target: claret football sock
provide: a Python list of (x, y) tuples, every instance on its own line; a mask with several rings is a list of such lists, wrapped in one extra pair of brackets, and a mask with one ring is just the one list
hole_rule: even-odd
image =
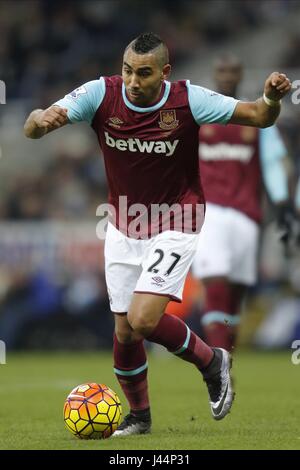
[(215, 279), (207, 284), (205, 288), (205, 294), (204, 311), (201, 318), (201, 322), (206, 342), (209, 346), (221, 348), (231, 352), (235, 347), (237, 332), (240, 320), (239, 314), (243, 297), (246, 292), (244, 286), (233, 284), (223, 279)]
[(206, 343), (212, 347), (217, 347), (222, 348), (230, 352), (232, 352), (235, 346), (236, 340), (236, 327), (232, 327), (225, 323), (213, 322), (203, 326), (203, 329)]
[(149, 401), (148, 392), (147, 371), (148, 369), (146, 355), (144, 345), (142, 339), (141, 341), (129, 344), (123, 344), (119, 342), (115, 334), (114, 336), (114, 371), (122, 389), (129, 403), (130, 409), (136, 413), (142, 411), (149, 410)]
[(192, 331), (188, 327), (181, 319), (172, 315), (164, 314), (161, 318), (158, 324), (147, 340), (153, 342), (163, 345), (171, 352), (184, 360), (194, 364), (199, 369), (206, 367), (211, 361), (213, 357), (213, 350), (205, 343)]

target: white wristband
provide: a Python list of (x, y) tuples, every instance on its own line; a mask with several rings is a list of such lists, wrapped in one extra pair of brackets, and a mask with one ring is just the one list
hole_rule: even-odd
[(281, 104), (281, 100), (273, 100), (268, 98), (265, 94), (264, 92), (263, 97), (263, 99), (266, 104), (271, 107), (277, 107)]

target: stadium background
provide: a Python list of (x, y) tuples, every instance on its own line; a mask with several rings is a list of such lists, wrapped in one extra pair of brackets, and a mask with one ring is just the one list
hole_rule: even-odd
[[(74, 1), (27, 0), (19, 2), (0, 0), (0, 79), (6, 83), (6, 103), (0, 107), (0, 339), (5, 340), (8, 349), (41, 348), (91, 349), (111, 346), (112, 324), (104, 281), (102, 242), (96, 238), (96, 207), (106, 200), (106, 185), (103, 165), (93, 133), (86, 125), (70, 126), (39, 141), (30, 141), (23, 136), (22, 129), (25, 117), (33, 108), (44, 108), (81, 84), (102, 75), (119, 73), (124, 46), (141, 31), (152, 30), (161, 35), (169, 46), (173, 68), (172, 79), (189, 78), (195, 83), (214, 88), (211, 76), (212, 61), (220, 51), (230, 51), (242, 58), (245, 70), (241, 96), (251, 99), (260, 95), (266, 75), (279, 68), (295, 79), (300, 76), (299, 46), (300, 2), (291, 0), (236, 1), (136, 1), (132, 0)], [(290, 347), (292, 335), (300, 337), (300, 269), (294, 252), (287, 257), (276, 237), (272, 209), (265, 199), (264, 233), (259, 263), (260, 281), (249, 297), (242, 326), (241, 344), (267, 347)], [(286, 163), (292, 191), (295, 185), (300, 159), (300, 106), (293, 105), (290, 98), (285, 100), (279, 123), (291, 157)], [(183, 314), (198, 331), (201, 307), (201, 289), (193, 283), (187, 286), (189, 293), (182, 308), (170, 307), (174, 313)], [(257, 335), (257, 329), (272, 311), (276, 311), (276, 326), (264, 326)], [(298, 334), (294, 329), (298, 321)]]

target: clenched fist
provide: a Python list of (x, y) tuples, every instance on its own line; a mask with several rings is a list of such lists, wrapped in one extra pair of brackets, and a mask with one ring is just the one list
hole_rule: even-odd
[(49, 132), (62, 126), (67, 124), (68, 120), (67, 113), (67, 109), (56, 106), (51, 106), (45, 110), (38, 113), (36, 115), (34, 118), (34, 121), (37, 127), (42, 128), (47, 128), (48, 133)]
[(53, 105), (45, 110), (36, 110), (31, 113), (26, 121), (24, 128), (24, 132), (27, 137), (35, 139), (40, 138), (46, 134), (50, 132), (63, 126), (68, 123), (67, 109), (57, 106)]
[(282, 97), (286, 95), (290, 91), (291, 87), (291, 82), (285, 74), (277, 72), (273, 72), (267, 79), (265, 83), (264, 90), (265, 96), (270, 99), (276, 101), (280, 101)]

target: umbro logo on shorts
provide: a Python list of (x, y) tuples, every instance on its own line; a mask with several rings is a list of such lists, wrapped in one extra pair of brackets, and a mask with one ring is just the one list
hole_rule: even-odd
[(155, 285), (154, 284), (158, 286), (159, 287), (163, 286), (161, 285), (166, 281), (159, 276), (154, 276), (153, 278), (152, 276), (152, 280), (155, 281), (151, 284)]
[(107, 132), (105, 132), (105, 141), (108, 146), (123, 151), (135, 152), (152, 154), (154, 153), (159, 154), (163, 154), (166, 156), (172, 156), (174, 153), (179, 141), (178, 139), (173, 141), (143, 141), (138, 138), (120, 139), (115, 139)]

